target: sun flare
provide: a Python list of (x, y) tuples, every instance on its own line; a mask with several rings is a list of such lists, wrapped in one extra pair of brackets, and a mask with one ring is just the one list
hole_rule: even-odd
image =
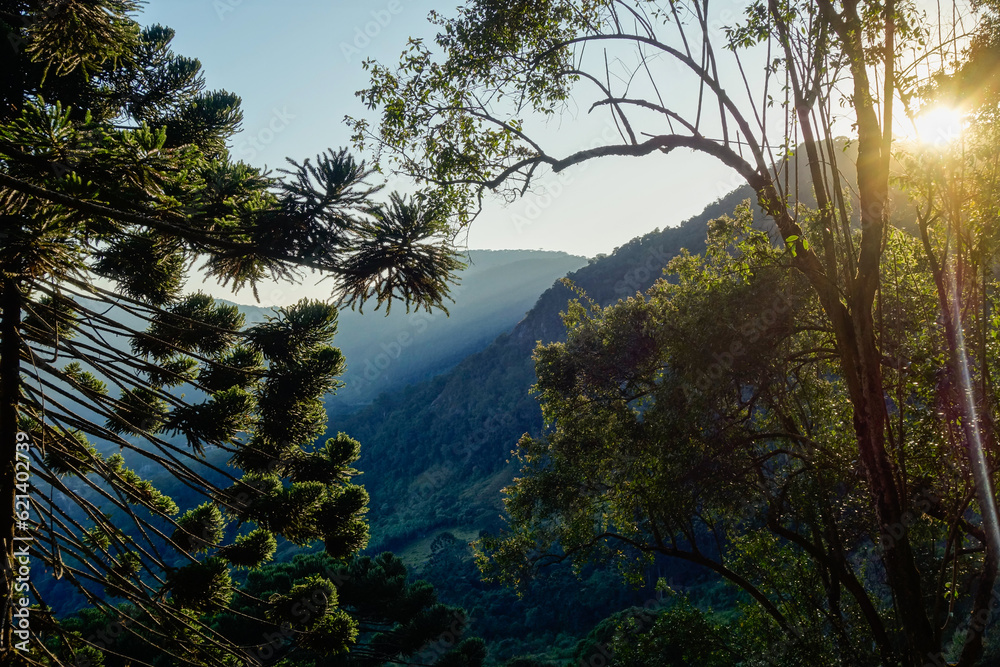
[(942, 105), (934, 105), (923, 110), (913, 118), (911, 123), (904, 135), (926, 145), (944, 145), (952, 142), (960, 137), (965, 124), (964, 115), (961, 109)]

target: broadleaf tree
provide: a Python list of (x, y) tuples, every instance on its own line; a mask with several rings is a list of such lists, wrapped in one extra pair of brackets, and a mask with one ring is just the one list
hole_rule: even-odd
[[(884, 573), (894, 612), (891, 634), (878, 643), (885, 661), (912, 666), (942, 659), (939, 598), (931, 594), (909, 524), (911, 508), (922, 488), (908, 473), (906, 434), (893, 426), (900, 408), (887, 389), (899, 380), (884, 330), (885, 256), (893, 206), (890, 185), (898, 129), (925, 105), (941, 81), (980, 82), (988, 89), (992, 74), (988, 34), (995, 21), (995, 2), (951, 3), (927, 8), (916, 2), (750, 0), (740, 13), (707, 1), (658, 3), (624, 0), (519, 2), (470, 0), (452, 18), (433, 12), (430, 20), (440, 27), (434, 46), (412, 39), (396, 66), (367, 62), (373, 78), (360, 97), (381, 115), (377, 124), (355, 119), (356, 139), (362, 145), (374, 143), (396, 168), (439, 188), (435, 200), (451, 207), (455, 224), (468, 223), (490, 189), (509, 199), (527, 192), (544, 172), (559, 172), (605, 156), (645, 157), (694, 150), (715, 157), (748, 182), (790, 256), (788, 268), (804, 278), (818, 304), (847, 405), (852, 445), (871, 522), (868, 540)], [(972, 551), (948, 551), (969, 558), (974, 571), (970, 606), (961, 608), (968, 639), (958, 659), (972, 665), (982, 653), (983, 622), (995, 584), (999, 546), (991, 463), (977, 444), (994, 442), (986, 360), (963, 364), (954, 311), (966, 293), (936, 289), (950, 306), (938, 312), (953, 333), (942, 342), (951, 385), (961, 397), (952, 416), (961, 426), (959, 457), (975, 480), (970, 499), (983, 526), (958, 523)], [(540, 119), (568, 111), (571, 103), (616, 125), (620, 140), (559, 155), (547, 146), (567, 144), (533, 128)], [(841, 545), (836, 532), (805, 538), (792, 523), (781, 539), (836, 562)], [(836, 134), (850, 134), (856, 160), (851, 178), (837, 164), (845, 159)], [(947, 238), (949, 233), (931, 193), (924, 220)], [(530, 554), (530, 532), (504, 547)], [(771, 612), (774, 627), (794, 641), (795, 629)], [(965, 508), (957, 506), (941, 513), (940, 522), (954, 521)], [(961, 68), (979, 43), (979, 68)], [(796, 162), (807, 165), (809, 184), (798, 182)], [(848, 571), (834, 568), (836, 584), (849, 585)], [(924, 243), (926, 262), (944, 249)], [(978, 378), (959, 386), (963, 367)], [(767, 611), (767, 593), (754, 599)], [(984, 259), (977, 277), (985, 277), (989, 261)]]
[[(51, 605), (72, 603), (68, 591), (107, 616), (109, 626), (153, 643), (175, 664), (255, 664), (254, 647), (236, 646), (203, 620), (225, 608), (237, 593), (232, 571), (259, 565), (272, 557), (280, 538), (299, 545), (320, 540), (330, 555), (346, 558), (367, 544), (366, 493), (351, 482), (359, 445), (345, 434), (314, 445), (326, 425), (322, 397), (337, 387), (345, 360), (331, 344), (337, 325), (337, 305), (306, 300), (277, 309), (268, 320), (248, 327), (237, 307), (183, 291), (186, 272), (197, 271), (237, 290), (315, 270), (333, 277), (332, 296), (342, 305), (406, 303), (406, 307), (440, 308), (460, 263), (447, 235), (440, 207), (418, 195), (379, 202), (373, 171), (344, 151), (328, 151), (273, 175), (231, 159), (226, 145), (241, 124), (240, 99), (230, 92), (206, 90), (199, 62), (171, 51), (172, 29), (136, 23), (136, 1), (30, 2), (0, 1), (0, 339), (0, 449), (2, 453), (0, 541), (3, 550), (1, 663), (6, 664), (77, 664), (115, 653), (114, 642), (64, 631)], [(355, 622), (331, 608), (324, 621), (295, 632), (293, 639), (327, 652), (341, 651), (356, 633)], [(166, 483), (185, 496), (183, 508), (160, 488)]]

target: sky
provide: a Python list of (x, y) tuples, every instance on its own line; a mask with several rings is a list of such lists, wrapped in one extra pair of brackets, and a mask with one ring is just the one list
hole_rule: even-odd
[[(361, 61), (367, 58), (394, 64), (410, 36), (434, 37), (434, 28), (426, 20), (432, 8), (452, 16), (457, 1), (409, 0), (338, 1), (292, 0), (281, 4), (257, 0), (151, 0), (138, 19), (144, 24), (160, 23), (175, 29), (174, 52), (200, 59), (209, 89), (227, 89), (243, 98), (244, 130), (233, 138), (233, 156), (259, 167), (283, 167), (286, 156), (301, 161), (327, 149), (350, 146), (350, 130), (343, 121), (345, 115), (374, 118), (353, 94), (369, 82)], [(491, 202), (462, 239), (469, 248), (559, 250), (589, 257), (606, 252), (654, 229), (678, 225), (741, 182), (712, 158), (689, 153), (642, 158), (603, 158), (542, 181), (541, 191), (506, 206)], [(577, 122), (573, 140), (583, 147), (606, 135), (610, 128), (572, 108), (566, 116), (539, 128), (542, 133), (563, 130), (563, 124)], [(404, 191), (407, 183), (389, 183)]]

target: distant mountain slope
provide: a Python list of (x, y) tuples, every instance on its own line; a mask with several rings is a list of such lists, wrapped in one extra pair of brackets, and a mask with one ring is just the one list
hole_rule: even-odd
[[(405, 381), (417, 381), (445, 370), (473, 352), (483, 349), (501, 332), (509, 329), (521, 319), (542, 292), (559, 277), (585, 264), (586, 258), (561, 252), (518, 250), (486, 251), (469, 251), (470, 266), (460, 273), (461, 283), (452, 290), (455, 302), (450, 304), (451, 317), (438, 313), (407, 313), (398, 305), (388, 317), (370, 307), (363, 314), (348, 310), (340, 312), (338, 331), (333, 343), (342, 349), (348, 364), (347, 386), (327, 402), (332, 415), (349, 401), (366, 404), (380, 392), (402, 386)], [(126, 460), (131, 467), (184, 508), (202, 502), (203, 498), (194, 496), (186, 485), (138, 454), (126, 451)], [(144, 330), (147, 322), (119, 306), (107, 311), (108, 316), (135, 330)], [(248, 326), (275, 315), (271, 307), (236, 304), (244, 315)], [(99, 506), (103, 502), (99, 493), (77, 478), (69, 478), (66, 482), (75, 493)], [(60, 614), (71, 611), (86, 603), (81, 595), (69, 595), (63, 600), (48, 599), (57, 604)], [(206, 454), (208, 463), (224, 469), (229, 458), (225, 452), (212, 448)], [(101, 334), (111, 349), (130, 350), (127, 337)], [(78, 416), (100, 423), (105, 422), (103, 417), (81, 405), (75, 407)], [(99, 440), (94, 443), (103, 454), (119, 451), (118, 445)], [(187, 387), (180, 390), (191, 401), (204, 400), (200, 391)], [(200, 471), (209, 482), (223, 483), (221, 475), (206, 468)], [(365, 378), (366, 361), (378, 365), (379, 374), (373, 378)], [(168, 440), (184, 447), (184, 436), (172, 436)], [(383, 365), (379, 355), (385, 354), (393, 363)], [(282, 556), (291, 549), (291, 545), (282, 542)], [(40, 585), (48, 589), (51, 580), (44, 579)], [(95, 307), (95, 302), (82, 300), (87, 307)], [(117, 388), (112, 384), (112, 394), (117, 396)]]
[(561, 252), (521, 250), (471, 250), (468, 255), (471, 265), (460, 273), (461, 282), (452, 288), (453, 303), (446, 303), (449, 313), (406, 312), (398, 303), (388, 315), (368, 307), (363, 314), (353, 311), (341, 311), (336, 342), (347, 359), (347, 370), (343, 378), (346, 386), (327, 402), (331, 416), (343, 414), (369, 403), (382, 392), (424, 380), (450, 368), (467, 356), (486, 347), (492, 340), (521, 320), (541, 293), (560, 277), (584, 265), (587, 259)]
[[(472, 631), (487, 640), (494, 659), (545, 651), (558, 644), (554, 638), (580, 637), (599, 619), (631, 605), (640, 605), (654, 596), (652, 583), (660, 577), (703, 599), (724, 600), (713, 593), (720, 584), (696, 568), (675, 562), (656, 562), (643, 589), (622, 587), (619, 573), (597, 565), (578, 578), (565, 565), (547, 568), (517, 592), (482, 583), (467, 542), (484, 530), (495, 531), (501, 527), (502, 491), (517, 472), (508, 459), (522, 433), (542, 431), (541, 409), (529, 390), (535, 379), (532, 353), (537, 343), (565, 339), (560, 313), (575, 293), (559, 282), (543, 293), (526, 317), (484, 349), (464, 359), (450, 371), (406, 389), (384, 394), (363, 410), (331, 421), (331, 431), (345, 430), (362, 443), (361, 480), (371, 496), (369, 553), (392, 550), (400, 554), (417, 576), (428, 579), (444, 602), (465, 606), (473, 617)], [(732, 212), (739, 203), (753, 196), (749, 188), (740, 188), (706, 208), (701, 214), (678, 227), (655, 231), (632, 241), (570, 274), (568, 278), (597, 302), (605, 305), (648, 288), (662, 273), (663, 266), (684, 247), (695, 253), (703, 251), (708, 221)]]
[[(400, 391), (380, 396), (369, 408), (334, 420), (331, 429), (349, 432), (362, 443), (361, 478), (372, 498), (372, 548), (402, 548), (431, 534), (432, 530), (461, 526), (474, 529), (496, 526), (501, 488), (515, 472), (506, 464), (519, 436), (525, 432), (539, 433), (542, 424), (539, 406), (528, 390), (535, 380), (531, 354), (538, 341), (548, 342), (565, 337), (559, 314), (574, 295), (566, 286), (558, 283), (544, 292), (524, 319), (511, 331), (500, 336), (487, 348), (466, 358), (448, 373)], [(708, 221), (732, 212), (739, 203), (754, 196), (745, 186), (720, 199), (683, 224), (637, 238), (569, 275), (570, 279), (598, 303), (607, 304), (647, 288), (662, 275), (662, 268), (682, 247), (698, 253), (703, 249)]]
[[(525, 318), (483, 350), (463, 360), (449, 372), (422, 383), (380, 396), (371, 406), (333, 421), (332, 430), (346, 430), (362, 442), (361, 479), (371, 497), (371, 551), (391, 549), (404, 554), (419, 573), (422, 564), (432, 562), (431, 543), (443, 534), (466, 536), (501, 528), (502, 490), (517, 473), (509, 457), (522, 433), (540, 434), (543, 427), (539, 406), (529, 390), (535, 379), (532, 352), (537, 344), (566, 338), (560, 313), (575, 293), (560, 283), (545, 291)], [(740, 187), (706, 207), (704, 211), (677, 227), (653, 231), (593, 260), (568, 277), (598, 304), (606, 305), (646, 289), (662, 275), (662, 269), (683, 247), (693, 253), (703, 252), (709, 221), (732, 213), (741, 202), (750, 200), (758, 226), (771, 232), (778, 244), (773, 224), (756, 205), (756, 195), (749, 186)], [(806, 205), (815, 205), (810, 176), (804, 161), (778, 170), (782, 179)], [(842, 183), (854, 182), (855, 149), (848, 141), (837, 139), (836, 144)], [(893, 225), (906, 230), (912, 226), (912, 205), (903, 194), (893, 191)], [(450, 603), (464, 603), (457, 591), (462, 574), (438, 579), (429, 570), (425, 574)], [(847, 204), (856, 214), (858, 203), (855, 194), (847, 191)], [(660, 221), (650, 218), (650, 227)]]

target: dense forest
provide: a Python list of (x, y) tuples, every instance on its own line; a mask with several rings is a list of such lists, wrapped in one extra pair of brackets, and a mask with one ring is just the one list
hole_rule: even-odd
[[(1000, 169), (1000, 4), (990, 0), (932, 8), (900, 0), (749, 0), (737, 9), (694, 3), (466, 0), (457, 10), (431, 12), (434, 39), (411, 38), (395, 64), (365, 58), (364, 116), (346, 118), (354, 143), (268, 172), (231, 154), (244, 118), (238, 94), (208, 88), (199, 60), (175, 52), (172, 28), (139, 23), (141, 2), (0, 0), (0, 308), (0, 545), (3, 551), (0, 665), (552, 667), (990, 665), (1000, 660), (995, 600), (1000, 592), (997, 419)], [(595, 160), (670, 160), (692, 151), (719, 161), (744, 182), (678, 226), (670, 216), (671, 179), (641, 221), (651, 231), (590, 260), (552, 251), (468, 251), (457, 243), (492, 197), (508, 204)], [(271, 283), (293, 284), (307, 275), (326, 277), (329, 299), (292, 298), (272, 308), (237, 305)], [(232, 292), (230, 301), (185, 286), (207, 281)], [(597, 116), (615, 131), (584, 140)], [(379, 33), (398, 10), (371, 15)], [(386, 192), (389, 174), (406, 192)]]

